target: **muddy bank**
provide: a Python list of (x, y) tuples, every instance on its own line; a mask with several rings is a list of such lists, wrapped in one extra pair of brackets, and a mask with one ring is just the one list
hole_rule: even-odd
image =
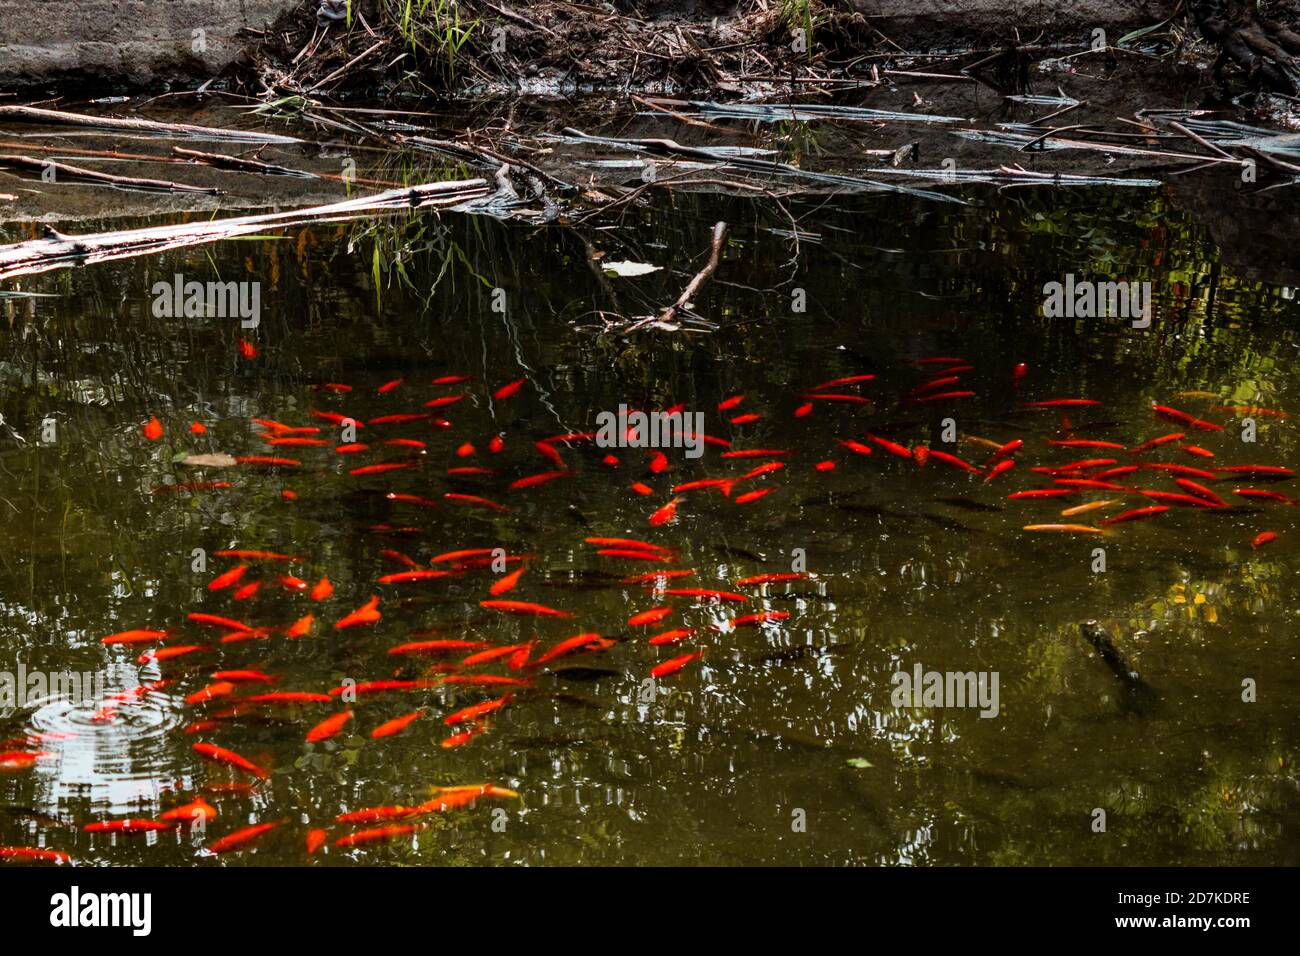
[(5, 5), (0, 34), (0, 83), (13, 87), (56, 82), (137, 87), (174, 80), (207, 80), (228, 67), (277, 19), (299, 5), (293, 0), (241, 0), (236, 4), (223, 0), (13, 0)]
[[(462, 85), (591, 84), (672, 82), (679, 88), (711, 88), (723, 81), (717, 71), (758, 75), (782, 73), (871, 52), (969, 49), (1011, 42), (1084, 44), (1101, 28), (1112, 40), (1135, 28), (1157, 23), (1173, 13), (1175, 0), (1148, 0), (1008, 3), (1004, 0), (852, 0), (804, 7), (761, 0), (620, 0), (614, 3), (496, 3), (491, 0), (463, 0), (452, 12), (404, 18), (404, 5), (387, 0), (360, 0), (352, 4), (350, 23), (346, 4), (332, 0), (243, 0), (238, 4), (207, 0), (87, 0), (16, 0), (8, 5), (0, 43), (0, 83), (10, 86), (95, 83), (117, 89), (151, 87), (178, 80), (203, 82), (224, 71), (250, 87), (276, 90), (285, 79), (310, 77), (342, 90), (402, 80), (414, 93)], [(811, 27), (811, 49), (801, 49), (791, 30)]]

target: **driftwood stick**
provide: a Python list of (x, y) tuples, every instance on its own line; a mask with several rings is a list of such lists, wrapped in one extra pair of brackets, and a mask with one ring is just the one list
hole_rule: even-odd
[(118, 176), (54, 161), (12, 154), (0, 154), (0, 167), (19, 168), (42, 172), (51, 168), (57, 177), (105, 184), (118, 188), (173, 192), (183, 192), (219, 195), (224, 191), (216, 187), (195, 186), (163, 180)]
[(48, 238), (0, 246), (0, 280), (92, 263), (149, 255), (176, 248), (198, 245), (268, 230), (289, 228), (311, 222), (340, 222), (381, 213), (423, 208), (453, 206), (489, 196), (491, 189), (483, 179), (465, 179), (414, 186), (318, 206), (207, 221), (74, 236), (56, 234)]
[(718, 221), (713, 228), (710, 256), (706, 264), (693, 278), (673, 305), (664, 310), (657, 320), (662, 323), (672, 322), (679, 309), (689, 308), (698, 291), (710, 278), (719, 264), (720, 254), (727, 227), (726, 222)]
[(349, 69), (368, 57), (387, 43), (387, 39), (381, 39), (305, 91), (301, 94), (306, 97), (346, 73)]
[(184, 124), (165, 123), (146, 120), (96, 116), (24, 106), (0, 106), (0, 123), (8, 121), (43, 124), (157, 133), (176, 136), (256, 143), (299, 143), (303, 141), (293, 137), (249, 131), (244, 131)]

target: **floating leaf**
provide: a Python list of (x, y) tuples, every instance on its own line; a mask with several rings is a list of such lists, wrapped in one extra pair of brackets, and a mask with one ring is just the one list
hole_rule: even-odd
[(606, 273), (621, 277), (634, 277), (660, 271), (662, 267), (644, 263), (622, 260), (603, 263), (600, 268)]

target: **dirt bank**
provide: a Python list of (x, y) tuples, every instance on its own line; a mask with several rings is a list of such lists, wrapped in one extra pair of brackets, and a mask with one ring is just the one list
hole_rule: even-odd
[(66, 82), (135, 87), (181, 79), (205, 80), (224, 70), (274, 21), (301, 4), (292, 0), (31, 0), (7, 0), (0, 25), (0, 84), (10, 87)]
[[(1085, 44), (1099, 28), (1112, 40), (1137, 27), (1158, 23), (1173, 12), (1177, 0), (1077, 0), (1017, 2), (1002, 0), (804, 0), (620, 0), (597, 3), (460, 0), (459, 4), (434, 4), (423, 13), (408, 19), (404, 2), (382, 0), (330, 0), (10, 0), (0, 32), (0, 83), (12, 87), (86, 81), (116, 88), (156, 87), (169, 81), (202, 81), (256, 57), (258, 67), (237, 71), (248, 86), (275, 89), (286, 79), (329, 80), (328, 88), (402, 82), (416, 93), (456, 86), (535, 86), (544, 82), (593, 85), (673, 83), (679, 89), (717, 86), (717, 72), (784, 73), (849, 60), (864, 53), (972, 49), (1000, 44)], [(804, 48), (792, 30), (810, 26), (813, 41)]]

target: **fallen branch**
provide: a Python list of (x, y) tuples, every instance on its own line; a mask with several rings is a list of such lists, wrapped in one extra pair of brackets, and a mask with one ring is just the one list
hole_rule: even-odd
[(629, 327), (628, 331), (633, 331), (651, 324), (665, 329), (675, 329), (674, 321), (679, 311), (688, 310), (692, 307), (694, 298), (700, 289), (711, 277), (719, 264), (721, 250), (727, 227), (726, 222), (718, 221), (713, 228), (710, 255), (705, 265), (693, 278), (675, 302), (656, 317), (648, 316)]
[(77, 236), (54, 235), (48, 238), (0, 246), (0, 280), (87, 264), (154, 254), (172, 249), (204, 244), (272, 229), (290, 228), (310, 222), (341, 222), (379, 212), (393, 212), (423, 208), (456, 206), (489, 196), (492, 190), (483, 179), (470, 179), (415, 186), (318, 206), (194, 223), (186, 223)]
[(219, 195), (224, 191), (216, 187), (193, 186), (164, 180), (118, 176), (53, 161), (12, 154), (0, 154), (0, 167), (28, 169), (41, 172), (52, 169), (56, 177), (105, 184), (115, 188), (170, 192), (183, 192)]
[(165, 123), (147, 120), (95, 116), (23, 106), (0, 106), (0, 124), (7, 119), (35, 124), (66, 125), (90, 128), (151, 132), (168, 135), (254, 143), (299, 143), (303, 141), (293, 137), (249, 131), (244, 131), (184, 124)]

